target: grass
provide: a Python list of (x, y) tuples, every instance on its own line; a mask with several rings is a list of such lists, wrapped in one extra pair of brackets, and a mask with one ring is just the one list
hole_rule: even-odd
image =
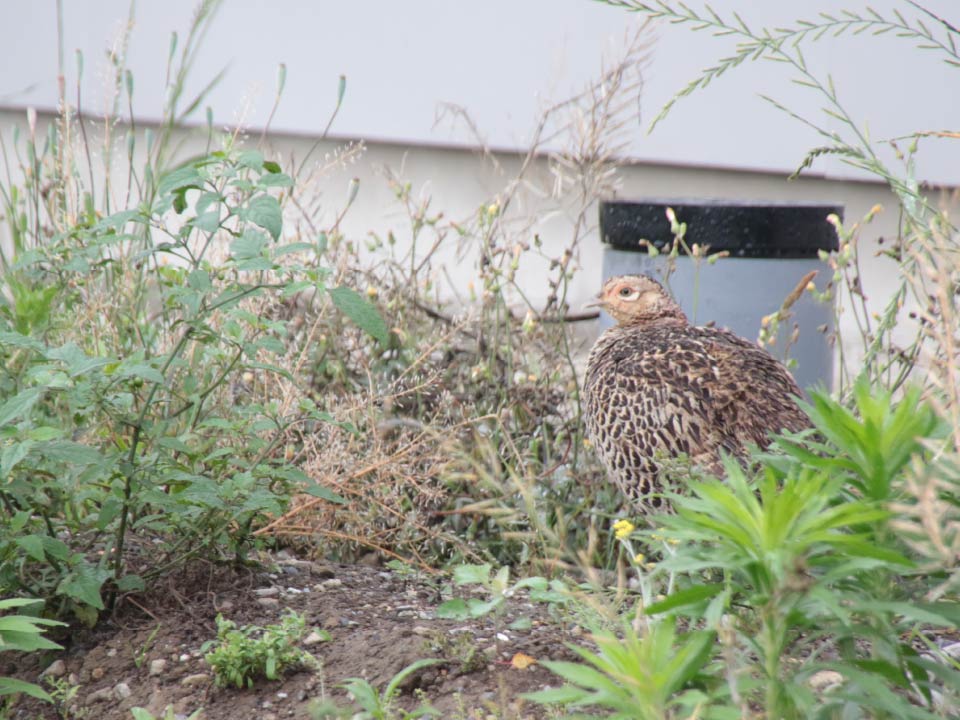
[[(530, 148), (497, 192), (466, 218), (452, 219), (400, 176), (386, 176), (405, 221), (386, 237), (350, 238), (340, 226), (362, 188), (353, 182), (342, 208), (320, 203), (308, 158), (282, 163), (266, 145), (206, 127), (203, 154), (183, 156), (178, 125), (204, 103), (184, 96), (185, 80), (219, 3), (203, 2), (183, 42), (172, 41), (165, 121), (149, 131), (121, 121), (118, 108), (132, 106), (133, 83), (120, 51), (111, 56), (116, 94), (100, 134), (64, 94), (62, 115), (45, 127), (34, 114), (3, 150), (0, 330), (0, 504), (0, 595), (42, 598), (49, 615), (90, 624), (195, 559), (243, 565), (255, 550), (287, 543), (348, 562), (371, 551), (431, 575), (453, 568), (456, 583), (483, 587), (487, 599), (454, 600), (443, 609), (454, 617), (495, 616), (510, 593), (523, 588), (595, 630), (592, 644), (574, 649), (582, 663), (544, 663), (567, 684), (534, 697), (541, 702), (629, 717), (934, 717), (955, 712), (958, 676), (931, 638), (957, 629), (960, 455), (956, 230), (920, 191), (910, 161), (929, 132), (890, 142), (904, 153), (906, 175), (887, 167), (829, 85), (806, 69), (801, 48), (830, 30), (887, 29), (954, 59), (955, 28), (892, 15), (832, 17), (764, 33), (706, 11), (626, 0), (613, 5), (739, 38), (738, 50), (680, 93), (678, 100), (756, 56), (785, 61), (839, 123), (800, 165), (833, 153), (885, 180), (902, 205), (901, 234), (887, 252), (900, 269), (890, 303), (876, 315), (861, 291), (860, 224), (836, 224), (842, 250), (824, 259), (834, 274), (821, 296), (855, 318), (859, 337), (835, 339), (839, 348), (857, 347), (864, 362), (853, 371), (844, 357), (838, 395), (814, 394), (808, 409), (817, 433), (780, 439), (774, 453), (754, 453), (750, 469), (728, 464), (724, 481), (677, 463), (670, 468), (673, 512), (628, 519), (581, 431), (575, 324), (582, 318), (567, 300), (598, 197), (615, 192), (621, 151), (632, 132), (646, 46), (643, 34), (582, 93), (544, 111)], [(293, 626), (256, 633), (225, 625), (214, 659), (224, 682), (243, 685), (281, 672)], [(540, 187), (534, 162), (548, 147), (553, 177), (546, 194), (572, 217), (571, 234), (558, 252), (540, 240), (528, 206)], [(381, 691), (356, 679), (349, 688), (368, 717), (394, 716), (397, 678)], [(455, 244), (474, 279), (454, 297), (442, 292), (445, 258), (439, 249)], [(118, 133), (129, 150), (124, 177), (103, 171), (95, 157), (116, 152)], [(541, 268), (539, 294), (520, 280), (530, 268)], [(827, 670), (842, 678), (826, 691), (812, 680)], [(362, 157), (362, 145), (350, 145), (332, 163)], [(340, 78), (331, 122), (348, 97)], [(915, 334), (905, 346), (892, 333), (907, 324)]]

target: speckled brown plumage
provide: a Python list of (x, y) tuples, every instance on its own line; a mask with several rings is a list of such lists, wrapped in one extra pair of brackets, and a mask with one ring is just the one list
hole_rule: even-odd
[(810, 423), (794, 402), (801, 392), (787, 369), (761, 347), (722, 329), (691, 326), (679, 306), (660, 285), (649, 277), (638, 275), (612, 278), (605, 283), (598, 303), (619, 322), (600, 337), (589, 355), (584, 385), (586, 428), (606, 469), (621, 491), (640, 505), (657, 486), (657, 457), (685, 454), (696, 463), (716, 472), (720, 470), (720, 450), (742, 458), (748, 442), (767, 447), (772, 431), (805, 429)]

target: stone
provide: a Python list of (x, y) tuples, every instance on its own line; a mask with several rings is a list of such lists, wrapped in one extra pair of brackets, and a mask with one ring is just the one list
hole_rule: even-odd
[(274, 597), (278, 596), (280, 592), (279, 588), (275, 587), (269, 587), (265, 588), (254, 589), (254, 593), (255, 595), (261, 598), (265, 598)]
[(256, 600), (257, 604), (265, 608), (276, 608), (280, 606), (280, 601), (278, 598), (270, 597), (261, 597)]
[(104, 668), (100, 667), (95, 667), (91, 672), (91, 680), (97, 681), (103, 678), (105, 674)]
[(109, 687), (104, 687), (87, 694), (86, 703), (90, 705), (108, 700), (112, 700), (114, 696), (113, 688)]
[(830, 670), (823, 670), (815, 673), (809, 678), (808, 683), (812, 690), (819, 692), (826, 692), (841, 686), (844, 680), (843, 675), (838, 672)]
[(307, 647), (309, 647), (321, 643), (329, 638), (316, 630), (313, 630), (303, 639), (302, 644)]
[(199, 685), (207, 683), (210, 678), (206, 673), (196, 673), (184, 677), (180, 682), (181, 685), (187, 687)]
[(381, 564), (381, 560), (378, 554), (374, 552), (369, 552), (359, 558), (358, 563), (360, 565), (373, 568), (378, 568)]
[(960, 642), (955, 642), (945, 645), (941, 650), (943, 653), (952, 659), (956, 660), (960, 660)]
[(315, 577), (321, 579), (331, 579), (335, 577), (335, 573), (333, 569), (327, 566), (315, 563), (311, 563), (309, 569), (310, 574)]
[(127, 699), (132, 696), (132, 691), (129, 685), (125, 682), (121, 682), (116, 684), (113, 690), (116, 697), (121, 700)]
[(167, 661), (164, 659), (157, 659), (149, 662), (148, 675), (153, 676), (157, 676), (161, 675), (165, 672), (167, 665)]
[(65, 662), (60, 658), (52, 663), (41, 673), (41, 677), (52, 677), (56, 678), (63, 677), (67, 671)]

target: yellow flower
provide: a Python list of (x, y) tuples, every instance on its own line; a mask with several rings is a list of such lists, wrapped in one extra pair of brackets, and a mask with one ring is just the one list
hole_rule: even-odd
[(635, 526), (630, 522), (626, 520), (619, 520), (614, 523), (613, 528), (616, 539), (621, 540), (628, 538), (635, 529)]
[(582, 443), (583, 443), (583, 447), (588, 448), (588, 449), (593, 447), (593, 445), (592, 441), (588, 438), (583, 438)]
[(634, 563), (638, 565), (643, 565), (643, 564), (645, 560), (645, 555), (642, 553), (638, 553), (634, 558)]

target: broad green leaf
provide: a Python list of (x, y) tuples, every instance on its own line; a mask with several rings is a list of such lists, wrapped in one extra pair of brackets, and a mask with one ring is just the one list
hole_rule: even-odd
[(277, 199), (269, 195), (259, 195), (250, 201), (244, 213), (245, 219), (266, 230), (275, 241), (279, 239), (282, 229), (282, 210)]
[(110, 574), (105, 570), (87, 565), (80, 565), (72, 571), (62, 580), (57, 589), (58, 594), (67, 596), (99, 610), (104, 610), (104, 605), (100, 593), (101, 587)]
[(0, 427), (14, 422), (20, 419), (30, 411), (40, 398), (42, 394), (42, 388), (29, 388), (22, 391), (8, 400), (2, 405), (0, 405)]
[(117, 583), (117, 589), (123, 592), (137, 592), (145, 590), (146, 586), (143, 578), (138, 575), (131, 574), (121, 577)]
[(489, 563), (479, 564), (480, 565), (468, 564), (460, 565), (454, 568), (453, 573), (453, 578), (456, 585), (477, 584), (485, 586), (489, 579), (492, 567)]
[(234, 259), (238, 261), (262, 257), (268, 241), (264, 235), (258, 231), (252, 230), (247, 230), (239, 237), (233, 240), (230, 245), (230, 252)]
[(163, 195), (183, 188), (187, 188), (191, 187), (198, 188), (202, 187), (203, 179), (195, 166), (191, 164), (176, 169), (161, 177), (158, 187), (158, 194)]
[(16, 544), (22, 548), (26, 552), (28, 556), (42, 563), (45, 557), (43, 538), (37, 535), (26, 535), (15, 539)]
[(328, 291), (334, 305), (359, 327), (385, 346), (389, 340), (389, 331), (383, 319), (375, 307), (355, 290), (346, 286), (339, 286)]
[(436, 617), (443, 619), (451, 619), (462, 620), (471, 617), (470, 611), (466, 603), (463, 599), (456, 598), (444, 602), (436, 608)]

